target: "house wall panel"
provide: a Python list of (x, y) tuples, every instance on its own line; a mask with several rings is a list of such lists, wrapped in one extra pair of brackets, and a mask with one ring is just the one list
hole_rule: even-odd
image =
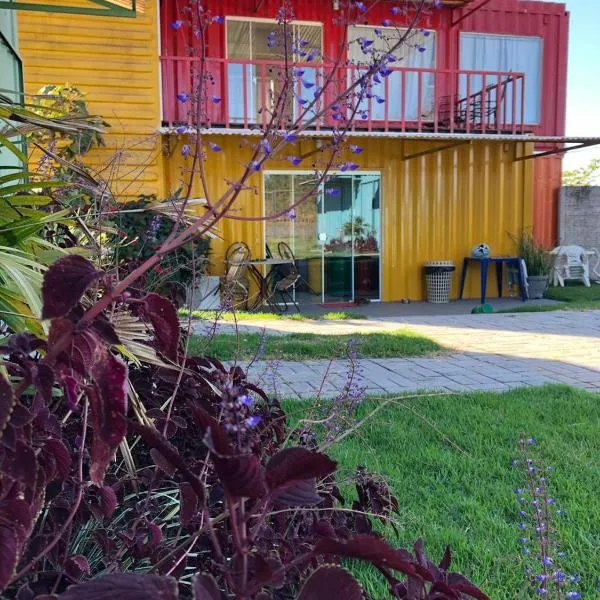
[[(560, 136), (565, 135), (565, 122), (569, 16), (564, 3), (545, 2), (521, 0), (493, 0), (485, 6), (460, 22), (457, 28), (451, 33), (456, 39), (460, 31), (497, 34), (541, 37), (543, 41), (541, 122), (534, 132), (539, 135)], [(458, 49), (458, 39), (451, 46)], [(456, 10), (457, 17), (462, 13)], [(463, 9), (466, 14), (470, 8)]]
[(105, 136), (107, 147), (92, 151), (86, 158), (87, 163), (102, 176), (110, 181), (113, 192), (120, 200), (131, 200), (141, 193), (162, 195), (164, 188), (161, 147), (161, 138), (157, 131), (160, 124), (160, 113), (158, 0), (147, 0), (144, 11), (133, 18), (120, 18), (63, 14), (27, 11), (18, 11), (19, 42), (24, 64), (26, 93), (34, 94), (46, 84), (73, 84), (85, 93), (90, 112), (103, 117), (110, 125)]
[(533, 228), (536, 238), (539, 242), (550, 248), (555, 246), (558, 242), (558, 211), (562, 172), (562, 156), (551, 155), (534, 159), (534, 194), (533, 205), (534, 209)]
[[(425, 296), (422, 268), (424, 261), (451, 259), (457, 264), (452, 296), (457, 297), (460, 266), (474, 245), (484, 242), (489, 244), (496, 255), (513, 255), (516, 249), (508, 233), (516, 234), (532, 225), (532, 161), (514, 161), (515, 156), (531, 150), (531, 144), (476, 141), (450, 149), (407, 160), (402, 157), (436, 147), (436, 143), (428, 142), (362, 138), (354, 141), (365, 149), (362, 154), (345, 157), (359, 163), (361, 169), (381, 171), (382, 180), (382, 300), (397, 301), (403, 298), (422, 300)], [(212, 241), (212, 260), (216, 274), (222, 272), (224, 251), (229, 244), (241, 240), (248, 243), (255, 257), (264, 257), (262, 174), (256, 173), (250, 179), (229, 214), (237, 219), (225, 219), (217, 226), (223, 241)], [(240, 143), (239, 136), (215, 136), (204, 141), (214, 141), (222, 147), (222, 153), (209, 152), (205, 170), (211, 203), (215, 203), (227, 189), (227, 181), (240, 176), (250, 158), (251, 147)], [(164, 165), (171, 190), (187, 185), (187, 170), (192, 159), (181, 157), (181, 146), (189, 141), (183, 135), (180, 140), (172, 139), (170, 159)], [(467, 283), (466, 297), (477, 298), (479, 293), (479, 274), (472, 270)], [(291, 170), (287, 160), (267, 162), (266, 170)], [(312, 151), (315, 141), (303, 140), (294, 152), (299, 155)], [(195, 197), (205, 196), (197, 177), (192, 191)], [(490, 293), (496, 289), (490, 273)], [(298, 168), (311, 169), (311, 160)]]

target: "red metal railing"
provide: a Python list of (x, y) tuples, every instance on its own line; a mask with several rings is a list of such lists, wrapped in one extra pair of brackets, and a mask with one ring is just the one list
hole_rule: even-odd
[[(388, 67), (388, 73), (378, 75), (369, 86), (354, 115), (352, 129), (371, 131), (478, 133), (525, 133), (525, 74), (511, 72)], [(287, 127), (302, 121), (314, 130), (329, 130), (349, 116), (347, 107), (335, 106), (335, 98), (366, 71), (358, 65), (338, 66), (327, 64), (311, 64), (293, 65), (297, 76), (292, 79), (285, 76), (285, 63), (277, 61), (217, 59), (210, 58), (205, 62), (204, 73), (208, 86), (207, 114), (200, 116), (203, 122), (208, 121), (211, 127), (248, 128), (266, 125), (285, 81), (294, 81), (294, 94), (287, 94), (285, 106), (277, 107), (286, 114)], [(193, 125), (198, 121), (193, 102), (182, 102), (177, 99), (180, 94), (192, 95), (199, 76), (200, 59), (195, 57), (166, 57), (161, 57), (163, 96), (163, 121), (166, 126)], [(333, 103), (334, 107), (322, 115), (321, 110)]]

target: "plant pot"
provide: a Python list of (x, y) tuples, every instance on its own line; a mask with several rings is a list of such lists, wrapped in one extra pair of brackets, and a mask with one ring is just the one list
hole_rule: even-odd
[(528, 281), (529, 297), (531, 299), (542, 299), (548, 285), (548, 276), (528, 276), (527, 281)]

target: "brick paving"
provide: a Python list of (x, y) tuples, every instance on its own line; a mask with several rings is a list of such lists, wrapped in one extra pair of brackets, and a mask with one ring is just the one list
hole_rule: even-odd
[[(541, 313), (407, 317), (387, 317), (365, 321), (309, 322), (298, 321), (244, 322), (242, 331), (259, 331), (264, 328), (268, 334), (306, 332), (327, 334), (358, 333), (407, 329), (434, 339), (450, 351), (438, 356), (419, 358), (362, 359), (360, 364), (368, 394), (400, 393), (419, 391), (501, 391), (523, 386), (535, 386), (550, 383), (561, 383), (600, 392), (600, 311), (571, 312), (558, 311)], [(249, 371), (250, 378), (281, 397), (304, 398), (318, 395), (327, 398), (337, 394), (346, 380), (347, 360), (319, 361), (287, 361), (278, 363), (275, 376), (272, 364), (264, 362), (253, 363)]]

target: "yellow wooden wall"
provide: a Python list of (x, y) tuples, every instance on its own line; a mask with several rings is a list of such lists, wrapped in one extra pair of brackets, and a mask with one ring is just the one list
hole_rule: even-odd
[[(444, 144), (440, 142), (361, 138), (355, 142), (364, 148), (363, 154), (348, 156), (364, 169), (380, 171), (382, 176), (382, 300), (395, 301), (405, 298), (419, 300), (425, 297), (422, 264), (429, 260), (454, 260), (457, 266), (452, 295), (457, 296), (460, 265), (473, 246), (483, 242), (488, 243), (495, 255), (514, 254), (515, 248), (509, 235), (532, 227), (532, 161), (514, 161), (515, 156), (531, 151), (530, 144), (477, 141), (451, 149), (408, 160), (402, 157)], [(249, 149), (238, 136), (213, 136), (212, 140), (224, 148), (221, 153), (207, 152), (206, 173), (211, 198), (214, 202), (227, 188), (226, 179), (232, 180), (241, 174), (249, 156)], [(212, 242), (214, 272), (221, 272), (224, 250), (232, 241), (245, 240), (250, 246), (255, 257), (264, 256), (263, 222), (224, 220), (218, 228), (224, 240)], [(187, 185), (191, 157), (181, 157), (181, 146), (188, 141), (184, 136), (171, 136), (168, 143), (169, 155), (165, 160), (165, 180), (168, 190)], [(251, 180), (252, 189), (243, 191), (235, 205), (233, 214), (240, 216), (260, 216), (262, 212), (262, 174), (255, 174)], [(467, 297), (477, 297), (479, 292), (479, 274), (472, 270), (466, 290)], [(267, 170), (290, 170), (290, 163), (285, 160), (268, 163)], [(311, 150), (315, 142), (303, 140), (297, 155)], [(193, 196), (202, 197), (202, 191), (196, 177)], [(490, 292), (494, 293), (496, 288), (490, 273)]]
[(85, 92), (91, 113), (102, 116), (111, 126), (106, 135), (107, 148), (95, 150), (87, 157), (87, 162), (105, 178), (111, 181), (113, 192), (122, 200), (134, 199), (140, 193), (163, 193), (161, 139), (157, 131), (160, 124), (159, 48), (157, 16), (157, 0), (147, 0), (144, 11), (133, 18), (115, 18), (26, 11), (18, 11), (19, 48), (23, 59), (26, 93), (36, 93), (43, 85), (71, 83)]

